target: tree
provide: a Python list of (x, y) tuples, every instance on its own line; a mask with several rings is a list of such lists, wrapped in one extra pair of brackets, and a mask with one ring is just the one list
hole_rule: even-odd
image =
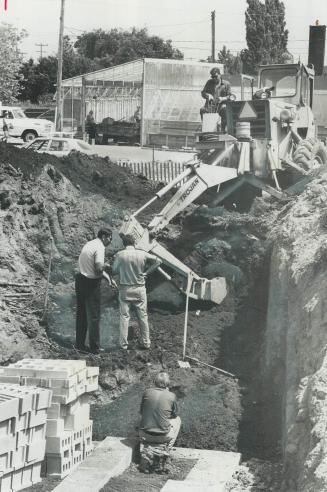
[(164, 41), (163, 39), (157, 36), (149, 36), (147, 29), (137, 29), (134, 27), (129, 31), (125, 31), (118, 29), (113, 29), (106, 31), (99, 29), (79, 35), (74, 45), (79, 55), (98, 61), (103, 67), (108, 67), (141, 58), (183, 59), (183, 55), (179, 50), (172, 47), (171, 40)]
[[(149, 36), (146, 29), (138, 29), (134, 28), (130, 31), (125, 31), (114, 29), (107, 32), (100, 29), (80, 35), (74, 46), (68, 36), (64, 36), (63, 49), (63, 78), (69, 78), (89, 72), (134, 60), (143, 57), (168, 58), (183, 58), (183, 54), (178, 50), (173, 48), (170, 41), (165, 41), (157, 36)], [(38, 102), (40, 97), (46, 94), (54, 94), (56, 89), (57, 71), (57, 57), (49, 56), (41, 58), (36, 64), (32, 59), (22, 65), (20, 74), (22, 78), (20, 83), (21, 89), (21, 100), (29, 100), (34, 103)]]
[(20, 32), (14, 27), (8, 24), (1, 23), (0, 28), (0, 101), (5, 104), (10, 104), (16, 101), (16, 98), (19, 92), (19, 72), (22, 60), (22, 58), (18, 51), (18, 47), (21, 40), (26, 34), (24, 30)]
[(279, 0), (265, 0), (264, 4), (257, 0), (247, 0), (248, 6), (245, 13), (247, 49), (241, 51), (241, 58), (244, 65), (244, 71), (253, 74), (257, 73), (258, 66), (262, 64), (282, 63), (285, 52), (287, 52), (288, 32), (286, 28), (285, 15), (285, 8), (283, 2)]
[[(53, 56), (49, 56), (41, 58), (36, 64), (33, 59), (22, 64), (20, 72), (21, 77), (20, 84), (20, 94), (19, 99), (24, 100), (29, 100), (33, 103), (38, 103), (40, 98), (48, 94), (54, 94), (56, 90), (57, 74), (57, 65), (58, 67), (57, 57)], [(87, 58), (76, 53), (68, 36), (65, 36), (63, 46), (63, 78), (69, 78), (74, 76), (101, 68), (101, 66), (98, 62)]]
[(217, 62), (222, 64), (224, 65), (225, 73), (233, 75), (233, 74), (237, 74), (241, 73), (242, 69), (242, 63), (240, 55), (238, 53), (236, 56), (232, 54), (230, 50), (224, 45), (223, 44), (223, 48), (218, 52)]

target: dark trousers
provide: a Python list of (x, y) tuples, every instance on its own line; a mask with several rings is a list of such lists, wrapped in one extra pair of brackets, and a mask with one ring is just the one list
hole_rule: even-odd
[(89, 333), (89, 339), (90, 349), (93, 351), (99, 349), (100, 345), (100, 291), (101, 279), (90, 279), (79, 273), (76, 275), (75, 282), (75, 288), (77, 305), (76, 316), (76, 347), (79, 349), (84, 349), (87, 329)]

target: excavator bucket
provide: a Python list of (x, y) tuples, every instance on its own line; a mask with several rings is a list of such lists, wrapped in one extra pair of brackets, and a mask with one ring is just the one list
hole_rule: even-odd
[(223, 301), (227, 294), (227, 288), (226, 279), (223, 277), (218, 277), (207, 281), (207, 286), (205, 294), (205, 299), (207, 299), (214, 303), (219, 304)]
[(219, 304), (224, 300), (227, 294), (227, 288), (226, 279), (223, 277), (217, 277), (211, 280), (204, 278), (193, 278), (193, 282), (189, 296), (196, 299), (210, 301), (214, 303)]

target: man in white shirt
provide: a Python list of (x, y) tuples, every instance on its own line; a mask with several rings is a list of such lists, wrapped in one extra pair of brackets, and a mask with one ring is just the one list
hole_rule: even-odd
[(147, 298), (145, 284), (146, 276), (160, 266), (161, 260), (155, 256), (144, 251), (135, 248), (135, 239), (130, 235), (124, 235), (122, 238), (125, 249), (116, 254), (113, 266), (113, 272), (119, 274), (119, 292), (120, 314), (120, 345), (122, 349), (128, 349), (128, 330), (130, 315), (130, 308), (132, 305), (135, 307), (139, 323), (140, 331), (140, 344), (142, 349), (150, 349), (150, 343), (148, 319), (147, 308)]
[(110, 265), (105, 263), (105, 248), (110, 244), (112, 237), (112, 231), (108, 228), (101, 228), (98, 233), (97, 238), (86, 243), (82, 249), (78, 262), (79, 268), (79, 272), (76, 276), (75, 283), (76, 298), (77, 302), (76, 321), (76, 349), (83, 351), (87, 351), (85, 342), (87, 331), (89, 332), (89, 338), (90, 352), (97, 353), (101, 352), (100, 345), (100, 286), (104, 271), (110, 269)]

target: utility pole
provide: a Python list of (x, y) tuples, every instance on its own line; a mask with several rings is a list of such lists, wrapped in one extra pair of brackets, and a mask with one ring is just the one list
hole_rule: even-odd
[(216, 56), (215, 55), (215, 15), (216, 15), (215, 11), (212, 11), (211, 14), (211, 39), (212, 43), (211, 52), (211, 62), (214, 63), (215, 61)]
[(60, 23), (59, 35), (58, 54), (57, 82), (57, 94), (56, 99), (57, 111), (56, 126), (56, 130), (62, 131), (62, 99), (61, 95), (62, 79), (63, 54), (63, 44), (64, 22), (65, 0), (61, 0)]
[(42, 60), (43, 56), (43, 47), (48, 46), (48, 44), (40, 43), (35, 43), (35, 45), (40, 47), (40, 51), (39, 49), (40, 55), (39, 60)]

